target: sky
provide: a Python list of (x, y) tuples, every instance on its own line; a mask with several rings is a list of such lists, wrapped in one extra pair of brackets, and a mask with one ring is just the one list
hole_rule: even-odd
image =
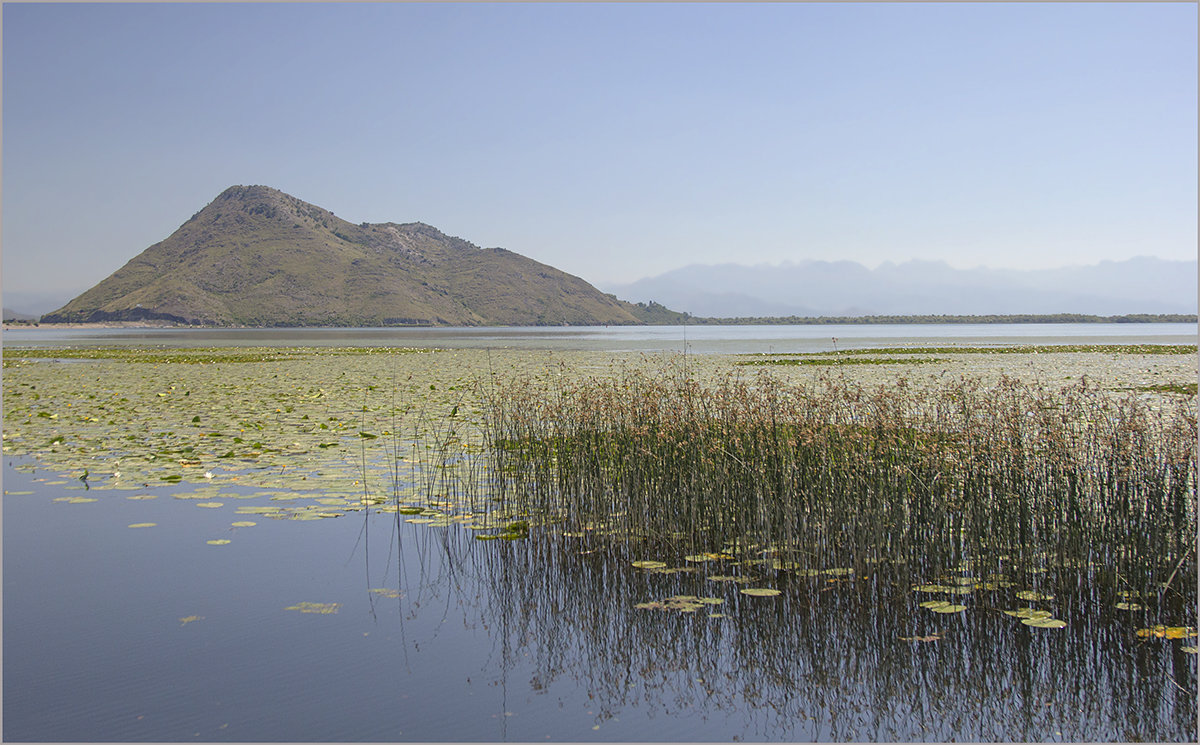
[(3, 4), (2, 280), (5, 306), (50, 295), (63, 304), (169, 234), (231, 184), (267, 184), (354, 222), (424, 222), (483, 247), (502, 246), (601, 285), (632, 281), (693, 263), (776, 264), (809, 260), (944, 261), (955, 267), (1050, 268), (1145, 256), (1194, 260), (1197, 254), (1197, 5), (1193, 3), (399, 4), (381, 3)]

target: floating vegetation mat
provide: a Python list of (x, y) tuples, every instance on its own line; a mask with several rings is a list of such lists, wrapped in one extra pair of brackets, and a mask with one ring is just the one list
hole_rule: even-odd
[(49, 470), (58, 476), (41, 482), (79, 490), (77, 495), (60, 497), (67, 504), (87, 504), (114, 490), (135, 491), (128, 499), (155, 499), (161, 486), (177, 499), (194, 499), (198, 508), (306, 522), (334, 518), (365, 509), (385, 509), (418, 514), (439, 500), (459, 499), (482, 514), (491, 502), (464, 490), (460, 479), (465, 475), (480, 482), (482, 437), (469, 421), (479, 413), (474, 392), (486, 358), (449, 352), (381, 349), (5, 349), (3, 453), (37, 459), (19, 468)]

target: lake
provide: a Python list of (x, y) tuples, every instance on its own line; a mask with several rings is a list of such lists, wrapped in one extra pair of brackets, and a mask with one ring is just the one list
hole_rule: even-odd
[(672, 326), (448, 328), (391, 328), (211, 329), (53, 328), (48, 326), (5, 331), (4, 344), (38, 346), (103, 345), (108, 346), (336, 346), (444, 348), (512, 348), (516, 349), (719, 353), (724, 354), (806, 352), (829, 351), (835, 347), (846, 349), (904, 345), (1116, 344), (1125, 343), (1196, 344), (1197, 325), (1167, 323), (1089, 324), (971, 324)]
[[(751, 572), (729, 560), (662, 555), (671, 571), (647, 570), (594, 536), (538, 527), (512, 540), (477, 540), (507, 521), (483, 496), (450, 492), (423, 443), (433, 437), (454, 444), (453, 424), (472, 406), (460, 389), (483, 357), (454, 349), (680, 351), (702, 354), (823, 351), (863, 347), (1093, 343), (1196, 344), (1192, 325), (1086, 324), (1065, 326), (950, 326), (724, 327), (580, 329), (32, 330), (4, 332), (5, 347), (335, 348), (399, 346), (452, 351), (398, 355), (307, 355), (267, 362), (149, 363), (129, 359), (5, 361), (5, 452), (3, 478), (3, 737), (10, 741), (733, 741), (1196, 740), (1195, 610), (1165, 605), (1132, 613), (1073, 582), (1070, 566), (1050, 567), (1063, 592), (1054, 606), (1066, 628), (1034, 628), (996, 610), (1017, 605), (1004, 591), (974, 584), (967, 613), (927, 613), (902, 563), (828, 567), (818, 574), (769, 575), (778, 597), (747, 596), (729, 574)], [(1136, 636), (1133, 630), (1157, 623), (1189, 627), (1182, 639)], [(434, 423), (430, 430), (396, 420), (396, 409)]]

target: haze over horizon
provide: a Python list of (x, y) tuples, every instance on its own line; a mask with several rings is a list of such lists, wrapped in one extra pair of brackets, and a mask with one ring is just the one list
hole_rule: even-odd
[(1197, 258), (1197, 7), (1193, 4), (233, 4), (6, 4), (3, 9), (3, 289), (5, 301), (35, 292), (70, 299), (171, 233), (229, 185), (264, 184), (326, 208), (353, 222), (424, 222), (483, 247), (501, 246), (601, 285), (627, 284), (693, 264), (770, 264), (847, 260), (872, 268), (911, 260), (942, 261), (955, 268), (1046, 269), (1152, 256), (1172, 261)]

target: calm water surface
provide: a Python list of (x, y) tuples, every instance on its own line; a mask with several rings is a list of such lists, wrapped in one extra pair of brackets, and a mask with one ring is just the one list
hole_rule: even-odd
[[(230, 497), (220, 509), (202, 509), (159, 488), (155, 500), (129, 500), (130, 491), (81, 491), (52, 473), (9, 459), (4, 471), (4, 740), (12, 741), (442, 741), (1021, 740), (1052, 741), (1195, 740), (1195, 659), (1172, 642), (1131, 644), (1127, 619), (1063, 609), (1069, 630), (1034, 630), (985, 609), (946, 617), (916, 609), (910, 592), (892, 593), (883, 568), (868, 581), (818, 579), (777, 598), (747, 598), (728, 583), (707, 582), (698, 574), (650, 576), (565, 537), (479, 542), (460, 526), (428, 527), (374, 512), (303, 523), (233, 515)], [(633, 604), (674, 594), (717, 595), (717, 617), (638, 610)], [(339, 604), (336, 613), (299, 613), (301, 603)], [(53, 498), (87, 494), (98, 501), (73, 505)], [(238, 519), (256, 520), (253, 527), (230, 527)]]
[(611, 327), (349, 329), (343, 328), (273, 329), (61, 329), (45, 327), (4, 331), (4, 345), (35, 346), (133, 346), (148, 345), (169, 347), (208, 346), (393, 346), (400, 347), (554, 349), (614, 351), (685, 351), (699, 353), (771, 353), (828, 351), (836, 344), (839, 349), (897, 346), (1049, 344), (1127, 344), (1131, 343), (1196, 344), (1198, 328), (1193, 324), (916, 324), (908, 325), (661, 326)]

